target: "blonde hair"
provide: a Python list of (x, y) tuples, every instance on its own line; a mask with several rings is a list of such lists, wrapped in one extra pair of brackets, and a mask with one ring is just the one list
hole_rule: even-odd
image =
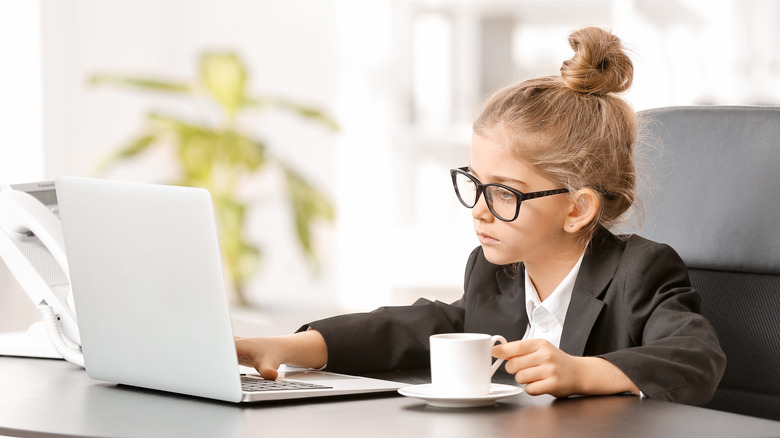
[(571, 59), (563, 62), (560, 76), (543, 77), (529, 80), (499, 90), (484, 103), (473, 125), (474, 132), (479, 135), (499, 139), (551, 180), (569, 189), (571, 194), (583, 188), (594, 189), (599, 199), (599, 208), (595, 219), (578, 233), (583, 243), (588, 243), (599, 226), (610, 228), (631, 206), (636, 196), (636, 175), (633, 158), (633, 151), (637, 129), (635, 113), (628, 103), (614, 94), (625, 91), (630, 87), (633, 77), (633, 64), (625, 52), (618, 37), (600, 28), (589, 27), (572, 32), (568, 40), (575, 53)]

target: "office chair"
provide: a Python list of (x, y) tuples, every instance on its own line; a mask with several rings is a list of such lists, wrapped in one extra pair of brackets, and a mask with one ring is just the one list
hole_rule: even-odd
[(667, 243), (677, 250), (689, 268), (692, 283), (702, 296), (702, 312), (714, 326), (728, 361), (725, 374), (713, 398), (705, 407), (754, 416), (780, 420), (780, 107), (696, 106), (663, 108), (639, 112), (640, 121), (646, 125), (639, 146), (650, 152), (650, 183), (640, 185), (640, 200), (644, 209), (643, 227), (638, 234), (656, 241)]

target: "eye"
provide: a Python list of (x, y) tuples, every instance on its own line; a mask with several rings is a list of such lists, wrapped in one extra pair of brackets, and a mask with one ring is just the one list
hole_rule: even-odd
[(510, 203), (514, 203), (516, 198), (515, 194), (508, 190), (504, 188), (497, 186), (491, 186), (490, 189), (491, 194), (491, 198), (495, 201)]

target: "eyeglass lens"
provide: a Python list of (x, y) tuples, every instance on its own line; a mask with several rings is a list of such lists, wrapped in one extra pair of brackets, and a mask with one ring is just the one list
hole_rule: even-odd
[[(490, 185), (484, 188), (484, 195), (489, 208), (497, 216), (503, 219), (510, 220), (515, 216), (517, 205), (517, 198), (515, 194), (501, 187)], [(466, 175), (458, 172), (455, 179), (459, 196), (462, 203), (467, 207), (471, 208), (475, 206), (477, 201), (477, 183)]]

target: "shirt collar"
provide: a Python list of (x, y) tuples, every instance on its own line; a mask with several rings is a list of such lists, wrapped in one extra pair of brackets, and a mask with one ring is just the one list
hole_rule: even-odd
[(563, 326), (576, 279), (584, 256), (583, 253), (564, 279), (559, 284), (548, 298), (542, 302), (526, 270), (524, 270), (525, 288), (525, 299), (526, 311), (529, 319), (529, 323), (533, 324), (533, 313), (534, 309), (541, 306), (553, 315), (561, 327)]

